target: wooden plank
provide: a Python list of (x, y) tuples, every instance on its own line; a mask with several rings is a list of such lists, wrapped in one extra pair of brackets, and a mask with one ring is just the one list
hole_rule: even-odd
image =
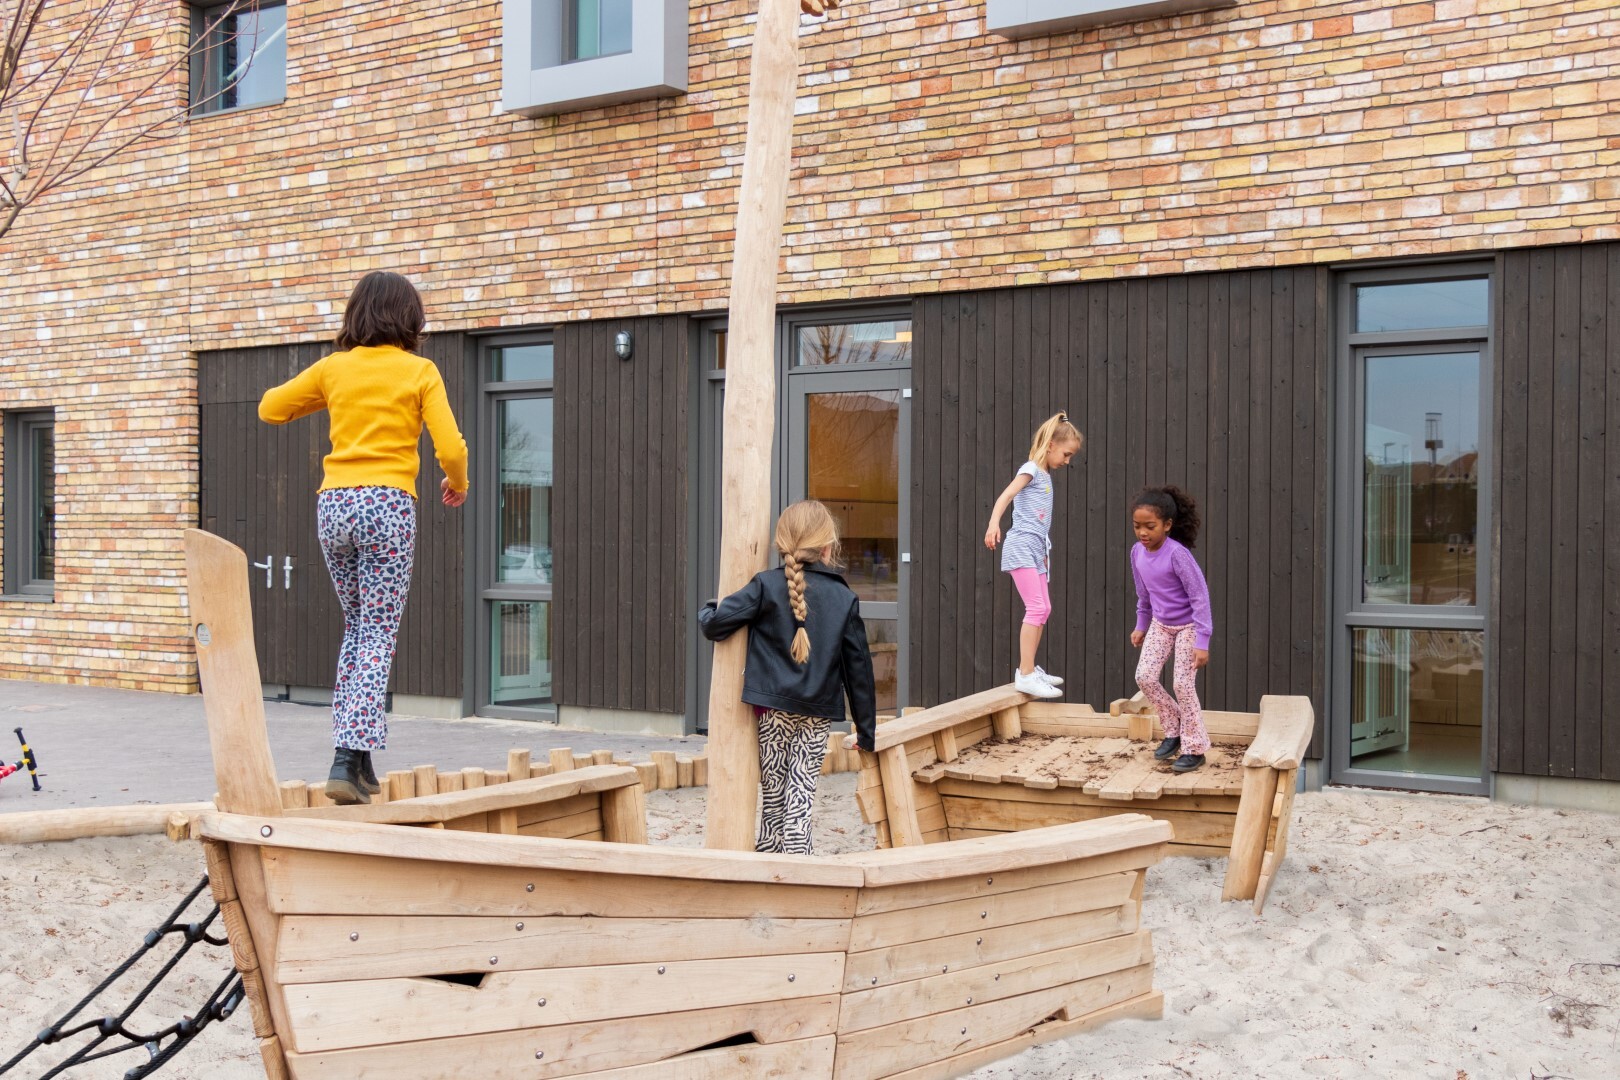
[(823, 863), (860, 866), (868, 887), (952, 878), (975, 874), (990, 874), (1055, 862), (1077, 860), (1167, 842), (1172, 832), (1166, 824), (1139, 814), (1122, 814), (1104, 822), (1079, 823), (1022, 835), (1016, 838), (956, 845), (946, 851), (924, 848), (902, 848), (829, 857)]
[(836, 995), (712, 1009), (665, 1012), (613, 1023), (589, 1023), (434, 1040), (375, 1045), (351, 1050), (289, 1055), (297, 1080), (350, 1080), (362, 1076), (408, 1076), (415, 1080), (467, 1080), (468, 1062), (477, 1062), (479, 1080), (548, 1080), (655, 1062), (661, 1064), (671, 1058), (745, 1033), (764, 1045), (799, 1045), (802, 1040), (829, 1035), (835, 1030), (839, 1001)]
[(878, 726), (874, 747), (880, 752), (889, 747), (899, 745), (965, 721), (991, 715), (997, 711), (1015, 707), (1028, 698), (1007, 684), (962, 698)]
[[(1140, 813), (1144, 807), (1113, 802), (1100, 805), (1047, 805), (1018, 801), (946, 797), (944, 801), (947, 826), (951, 829), (978, 829), (1020, 832), (1063, 824), (1107, 821), (1120, 814)], [(1228, 813), (1166, 810), (1155, 804), (1150, 808), (1154, 818), (1173, 827), (1175, 840), (1205, 844), (1230, 844), (1236, 817)]]
[(0, 813), (0, 844), (24, 844), (107, 836), (123, 836), (164, 833), (170, 815), (181, 813), (189, 819), (214, 809), (212, 802), (62, 809)]
[(1020, 722), (1024, 734), (1070, 738), (1127, 738), (1127, 732), (1124, 726), (1114, 727), (1082, 724), (1077, 722), (1058, 720), (1030, 720), (1026, 719)]
[(860, 915), (930, 906), (940, 903), (1017, 891), (1067, 881), (1144, 869), (1157, 863), (1162, 856), (1162, 845), (1145, 845), (1108, 854), (1069, 861), (1055, 862), (989, 874), (862, 889), (857, 900), (856, 914)]
[(878, 757), (887, 812), (885, 816), (889, 829), (890, 842), (897, 848), (923, 844), (922, 830), (918, 819), (914, 784), (903, 745), (892, 745), (888, 748), (879, 750)]
[(1141, 753), (1109, 777), (1098, 792), (1099, 797), (1109, 800), (1128, 801), (1133, 800), (1137, 788), (1153, 774), (1168, 771), (1163, 763), (1145, 753)]
[(558, 839), (573, 839), (603, 832), (603, 822), (599, 802), (583, 811), (527, 824), (518, 823), (518, 835), (525, 837), (546, 837)]
[(1267, 766), (1280, 770), (1296, 769), (1304, 759), (1314, 727), (1314, 712), (1309, 698), (1301, 696), (1264, 695), (1260, 703), (1261, 728), (1243, 757), (1245, 767)]
[(276, 817), (283, 811), (264, 721), (263, 693), (253, 639), (251, 606), (248, 593), (248, 560), (239, 548), (202, 530), (188, 529), (183, 532), (191, 622), (200, 678), (205, 687), (204, 706), (214, 763), (217, 805), (230, 812)]
[(956, 759), (958, 752), (954, 727), (948, 727), (933, 733), (934, 748), (936, 755), (940, 762), (946, 762)]
[(972, 1006), (840, 1036), (834, 1077), (838, 1080), (876, 1080), (902, 1070), (932, 1063), (946, 1047), (961, 1053), (1008, 1040), (1032, 1029), (1055, 1016), (1068, 1020), (1151, 993), (1152, 965), (1148, 965), (981, 1005)]
[(1047, 1021), (1007, 1040), (955, 1055), (943, 1060), (893, 1075), (886, 1080), (946, 1080), (963, 1075), (978, 1067), (1014, 1056), (1029, 1047), (1072, 1037), (1121, 1019), (1161, 1019), (1163, 1014), (1163, 994), (1157, 990), (1121, 1003), (1092, 1011), (1077, 1019)]
[(1014, 892), (973, 897), (928, 906), (856, 916), (852, 924), (849, 949), (855, 952), (1029, 921), (1057, 912), (1081, 912), (1116, 907), (1125, 902), (1137, 875), (1129, 872), (1063, 881)]
[(591, 1073), (590, 1077), (602, 1080), (730, 1080), (743, 1076), (756, 1080), (821, 1080), (831, 1074), (835, 1057), (836, 1039), (833, 1035), (773, 1045), (747, 1045), (706, 1050), (645, 1064)]
[[(292, 817), (402, 824), (440, 821), (515, 807), (534, 807), (586, 793), (599, 792), (635, 784), (638, 776), (630, 766), (595, 766), (558, 775), (535, 778), (488, 787), (455, 790), (376, 806), (334, 807), (301, 812)], [(460, 776), (465, 783), (466, 772), (439, 774), (438, 780)], [(480, 781), (484, 771), (477, 770)]]
[[(992, 789), (976, 788), (972, 783), (948, 779), (937, 785), (942, 797), (987, 798), (1009, 801), (1027, 801), (1041, 804), (1095, 806), (1107, 807), (1114, 805), (1098, 796), (1085, 794), (1081, 789), (1065, 788), (1049, 791), (1004, 785)], [(1194, 795), (1159, 797), (1152, 808), (1117, 808), (1125, 812), (1155, 814), (1160, 810), (1184, 810), (1236, 814), (1241, 786), (1223, 795), (1198, 796)]]
[(1271, 819), (1278, 774), (1274, 769), (1262, 767), (1246, 767), (1244, 771), (1244, 789), (1233, 828), (1232, 845), (1222, 895), (1223, 900), (1252, 899), (1255, 895), (1265, 850), (1267, 830)]
[(1021, 731), (1019, 709), (1015, 706), (996, 710), (992, 715), (993, 730), (997, 738), (1010, 741), (1019, 738)]
[(638, 783), (602, 792), (600, 813), (603, 833), (608, 842), (630, 844), (647, 844), (645, 791)]
[(850, 992), (935, 976), (960, 968), (974, 967), (1039, 954), (1051, 949), (1132, 934), (1139, 928), (1139, 905), (1133, 900), (1114, 907), (1081, 912), (1046, 914), (1029, 922), (970, 930), (962, 933), (850, 953), (846, 961), (844, 991)]
[(1145, 930), (1088, 943), (1050, 949), (1016, 958), (970, 967), (941, 970), (928, 977), (846, 993), (840, 1008), (839, 1036), (968, 1006), (976, 1005), (1152, 964), (1153, 952), (1150, 933)]
[[(326, 916), (290, 916), (282, 921), (275, 975), (283, 983), (325, 982), (616, 964), (630, 957), (656, 962), (841, 951), (848, 943), (848, 919), (744, 918), (665, 918), (533, 917), (401, 916), (355, 914)], [(490, 966), (490, 956), (499, 957), (498, 965)]]
[(777, 1001), (787, 993), (808, 991), (810, 996), (837, 993), (842, 981), (844, 953), (825, 953), (620, 964), (527, 971), (493, 971), (476, 987), (424, 979), (385, 979), (350, 982), (294, 984), (284, 990), (299, 1051), (308, 1052), (544, 1026), (577, 1024), (664, 1012), (673, 1000), (692, 1010)]
[(585, 793), (552, 801), (531, 805), (517, 807), (517, 824), (521, 827), (579, 814), (600, 807), (600, 793)]

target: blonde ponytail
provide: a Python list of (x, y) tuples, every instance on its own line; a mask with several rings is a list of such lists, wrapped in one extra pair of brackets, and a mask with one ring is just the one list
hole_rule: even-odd
[(808, 613), (804, 568), (806, 564), (822, 561), (822, 550), (829, 549), (828, 563), (839, 566), (837, 524), (830, 511), (818, 501), (805, 499), (786, 508), (778, 520), (774, 540), (782, 559), (791, 608), (797, 625), (790, 650), (793, 660), (800, 665), (807, 663), (811, 647), (806, 628)]
[(1055, 443), (1066, 446), (1071, 442), (1083, 445), (1083, 437), (1076, 427), (1070, 422), (1065, 412), (1059, 412), (1042, 423), (1035, 433), (1029, 453), (1028, 459), (1044, 471), (1046, 467), (1046, 458), (1049, 448)]

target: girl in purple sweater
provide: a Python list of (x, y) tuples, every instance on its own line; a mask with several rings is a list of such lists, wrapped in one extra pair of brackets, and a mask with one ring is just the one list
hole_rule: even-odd
[[(1161, 760), (1178, 754), (1171, 767), (1179, 773), (1202, 767), (1209, 744), (1195, 685), (1196, 671), (1208, 663), (1212, 621), (1207, 583), (1192, 553), (1200, 523), (1194, 498), (1174, 486), (1144, 489), (1133, 501), (1133, 528), (1138, 542), (1131, 550), (1130, 559), (1138, 601), (1136, 626), (1130, 643), (1143, 651), (1136, 672), (1137, 685), (1156, 708), (1166, 737), (1154, 753)], [(1160, 680), (1162, 668), (1173, 651), (1175, 698), (1166, 691)]]

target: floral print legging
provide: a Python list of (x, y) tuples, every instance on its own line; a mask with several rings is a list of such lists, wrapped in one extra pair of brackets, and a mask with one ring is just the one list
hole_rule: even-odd
[[(1194, 628), (1191, 624), (1172, 628), (1154, 620), (1146, 633), (1136, 674), (1137, 685), (1156, 708), (1165, 736), (1181, 738), (1180, 751), (1185, 754), (1203, 755), (1208, 751), (1210, 743), (1202, 718), (1196, 683)], [(1160, 681), (1163, 667), (1173, 651), (1175, 659), (1173, 683), (1175, 690), (1174, 699)]]
[(372, 486), (321, 490), (317, 502), (318, 539), (344, 616), (344, 633), (338, 659), (333, 701), (333, 746), (361, 750), (385, 750), (387, 736), (386, 689), (396, 648), (397, 634), (410, 586), (417, 529), (416, 499), (402, 489)]

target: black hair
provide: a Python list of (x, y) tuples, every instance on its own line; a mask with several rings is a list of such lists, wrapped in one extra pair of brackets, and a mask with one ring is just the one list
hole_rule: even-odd
[(335, 340), (338, 349), (347, 350), (357, 347), (392, 345), (407, 351), (417, 349), (426, 320), (423, 305), (415, 287), (401, 274), (384, 271), (373, 271), (365, 275), (354, 288), (345, 307), (342, 324)]
[(1189, 494), (1172, 485), (1145, 488), (1137, 494), (1132, 503), (1132, 509), (1143, 508), (1151, 509), (1161, 520), (1172, 522), (1169, 536), (1188, 548), (1194, 548), (1201, 523), (1197, 510), (1196, 500)]

